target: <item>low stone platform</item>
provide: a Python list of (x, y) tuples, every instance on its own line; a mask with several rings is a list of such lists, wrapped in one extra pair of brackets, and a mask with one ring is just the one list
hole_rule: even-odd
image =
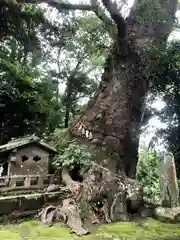
[(170, 208), (158, 207), (155, 209), (155, 218), (160, 221), (167, 222), (175, 223), (180, 222), (180, 206), (176, 207)]
[(4, 216), (5, 215), (9, 217), (7, 218), (15, 218), (32, 215), (33, 215), (39, 212), (37, 211), (43, 207), (43, 206), (47, 204), (51, 204), (56, 205), (56, 204), (61, 203), (63, 197), (66, 193), (65, 189), (64, 189), (54, 192), (38, 193), (26, 194), (11, 196), (0, 197), (0, 216)]

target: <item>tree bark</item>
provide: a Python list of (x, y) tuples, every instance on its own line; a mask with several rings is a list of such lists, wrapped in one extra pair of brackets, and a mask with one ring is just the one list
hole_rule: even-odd
[(70, 112), (71, 114), (72, 108), (72, 87), (71, 85), (73, 84), (69, 83), (68, 82), (67, 93), (66, 102), (65, 107), (66, 105), (65, 114), (64, 127), (67, 128), (68, 128), (69, 124)]

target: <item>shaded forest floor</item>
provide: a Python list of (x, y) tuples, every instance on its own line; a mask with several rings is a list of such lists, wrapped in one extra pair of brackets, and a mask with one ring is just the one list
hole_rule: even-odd
[[(6, 240), (36, 240), (34, 239), (43, 240), (49, 239), (54, 240), (76, 240), (80, 239), (85, 240), (144, 240), (155, 239), (159, 240), (165, 238), (171, 240), (176, 239), (180, 239), (180, 224), (166, 224), (150, 219), (145, 221), (144, 220), (137, 223), (133, 222), (123, 222), (119, 223), (105, 224), (101, 226), (95, 227), (91, 234), (87, 236), (80, 238), (74, 235), (70, 234), (69, 228), (60, 223), (54, 224), (54, 226), (50, 228), (42, 225), (36, 220), (31, 220), (23, 222), (18, 224), (0, 225), (0, 233), (1, 239)], [(179, 238), (174, 237), (179, 235)], [(171, 238), (166, 238), (167, 237), (173, 237)]]

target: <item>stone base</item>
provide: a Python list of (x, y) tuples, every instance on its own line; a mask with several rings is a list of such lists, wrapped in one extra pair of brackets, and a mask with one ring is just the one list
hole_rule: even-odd
[(59, 192), (38, 193), (30, 194), (15, 196), (0, 197), (0, 216), (7, 216), (10, 218), (16, 218), (20, 217), (33, 215), (37, 214), (39, 209), (41, 209), (44, 205), (48, 204), (52, 204), (54, 205), (60, 203), (64, 195), (62, 191), (57, 191)]
[(180, 222), (180, 207), (166, 208), (161, 207), (157, 207), (155, 210), (155, 218), (160, 221), (169, 222)]

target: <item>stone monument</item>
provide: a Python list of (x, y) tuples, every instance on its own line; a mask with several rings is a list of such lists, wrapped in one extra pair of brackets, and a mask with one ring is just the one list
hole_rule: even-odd
[(158, 165), (159, 171), (159, 177), (160, 189), (162, 204), (165, 207), (175, 207), (179, 206), (179, 189), (178, 185), (177, 178), (175, 163), (173, 154), (170, 152), (168, 152), (164, 154), (164, 158), (160, 160)]

